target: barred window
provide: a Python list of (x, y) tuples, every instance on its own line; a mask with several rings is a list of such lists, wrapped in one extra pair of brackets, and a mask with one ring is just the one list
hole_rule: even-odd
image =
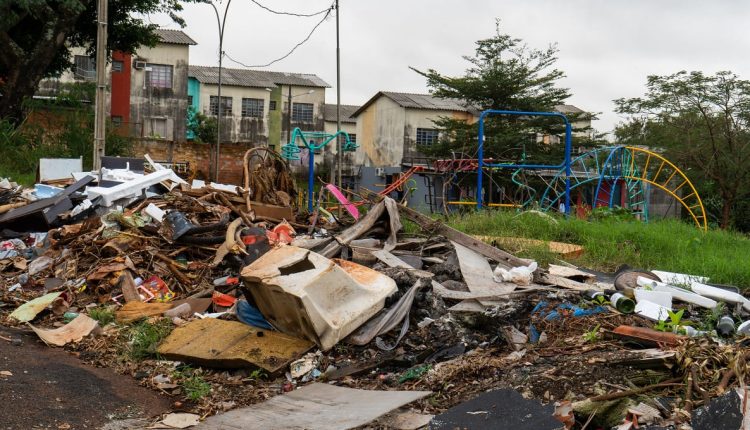
[[(232, 97), (226, 97), (222, 96), (222, 116), (232, 116)], [(210, 105), (209, 107), (211, 115), (218, 116), (218, 96), (213, 96), (213, 94), (210, 98)]]
[(147, 82), (149, 87), (156, 88), (172, 88), (173, 66), (167, 65), (147, 63), (146, 67), (148, 72)]
[(432, 145), (438, 142), (439, 131), (435, 129), (417, 128), (416, 135), (416, 145)]
[(248, 98), (242, 98), (241, 115), (243, 117), (253, 117), (262, 118), (264, 111), (264, 100), (260, 99)]
[(269, 111), (275, 111), (277, 108), (277, 103), (275, 100), (271, 100), (270, 102), (269, 100)]
[(74, 68), (73, 70), (75, 79), (81, 79), (89, 81), (94, 81), (96, 78), (96, 63), (94, 59), (88, 56), (82, 55), (75, 55), (74, 60)]
[(309, 103), (292, 103), (292, 121), (298, 122), (313, 123), (313, 104)]

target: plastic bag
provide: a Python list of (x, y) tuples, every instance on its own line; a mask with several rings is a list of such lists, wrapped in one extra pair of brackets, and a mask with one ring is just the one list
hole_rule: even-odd
[(511, 282), (520, 285), (529, 285), (533, 279), (533, 273), (538, 267), (536, 262), (533, 262), (527, 266), (521, 266), (512, 268), (507, 270), (500, 266), (495, 267), (493, 279), (497, 282)]

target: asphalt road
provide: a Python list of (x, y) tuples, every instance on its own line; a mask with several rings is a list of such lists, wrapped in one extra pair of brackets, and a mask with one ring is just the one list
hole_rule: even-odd
[(21, 339), (23, 343), (19, 346), (0, 338), (0, 429), (98, 429), (111, 421), (132, 418), (152, 417), (168, 410), (170, 403), (169, 399), (141, 386), (131, 377), (116, 374), (112, 370), (87, 366), (61, 348), (47, 347), (34, 334), (0, 326), (0, 336)]

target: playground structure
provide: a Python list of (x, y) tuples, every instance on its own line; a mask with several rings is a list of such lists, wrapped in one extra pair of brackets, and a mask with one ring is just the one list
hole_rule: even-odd
[(307, 194), (308, 210), (311, 214), (313, 210), (314, 180), (314, 158), (315, 152), (323, 148), (339, 136), (343, 136), (344, 140), (340, 150), (349, 152), (355, 150), (358, 146), (352, 142), (347, 132), (342, 131), (332, 134), (316, 131), (308, 132), (304, 132), (297, 126), (292, 133), (289, 142), (281, 147), (281, 153), (282, 157), (288, 160), (300, 160), (301, 149), (297, 144), (297, 140), (300, 140), (308, 150), (308, 189)]
[[(625, 208), (644, 221), (649, 220), (649, 196), (652, 188), (659, 189), (678, 202), (697, 226), (705, 230), (708, 224), (705, 209), (697, 191), (684, 172), (660, 154), (643, 148), (626, 146), (598, 147), (571, 159), (572, 127), (566, 115), (554, 112), (531, 112), (488, 110), (480, 114), (477, 158), (460, 158), (437, 160), (430, 164), (414, 165), (399, 174), (393, 176), (390, 182), (382, 185), (379, 195), (388, 195), (393, 192), (408, 193), (416, 187), (415, 177), (422, 176), (427, 186), (431, 211), (435, 200), (431, 189), (437, 189), (437, 176), (443, 183), (443, 207), (475, 205), (479, 209), (486, 207), (536, 208), (543, 211), (559, 211), (569, 215), (574, 205), (580, 216), (585, 208)], [(484, 119), (491, 115), (537, 116), (561, 118), (565, 126), (564, 160), (556, 165), (524, 164), (525, 154), (521, 157), (521, 163), (503, 163), (490, 158), (484, 160)], [(301, 147), (297, 143), (298, 139), (308, 150), (308, 181), (307, 194), (308, 210), (312, 213), (314, 204), (314, 154), (339, 136), (344, 136), (343, 151), (353, 151), (358, 147), (351, 142), (347, 133), (342, 131), (332, 134), (321, 132), (304, 132), (295, 127), (289, 143), (282, 147), (282, 157), (291, 160), (300, 160)], [(512, 197), (503, 191), (500, 201), (493, 201), (493, 173), (512, 170), (509, 180), (516, 189)], [(446, 190), (460, 187), (459, 174), (466, 178), (476, 178), (469, 186), (476, 196), (475, 200), (467, 199), (465, 194), (452, 198)]]
[[(576, 207), (626, 207), (644, 221), (648, 221), (649, 191), (652, 186), (664, 192), (678, 202), (699, 228), (707, 229), (706, 212), (698, 192), (684, 173), (675, 165), (658, 153), (643, 148), (626, 146), (599, 147), (570, 160), (571, 130), (570, 125), (565, 115), (554, 113), (502, 111), (484, 111), (480, 117), (478, 159), (467, 159), (439, 160), (433, 163), (434, 171), (443, 174), (449, 185), (455, 180), (457, 172), (467, 173), (476, 172), (476, 202), (451, 200), (444, 192), (443, 201), (448, 205), (468, 205), (475, 204), (477, 208), (503, 206), (511, 206), (523, 208), (537, 207), (542, 211), (559, 210), (569, 215), (572, 205), (572, 191), (576, 194)], [(484, 117), (491, 115), (560, 116), (566, 124), (565, 149), (565, 158), (561, 164), (553, 166), (501, 163), (483, 159), (484, 129)], [(493, 182), (492, 173), (504, 169), (514, 169), (509, 179), (519, 189), (513, 202), (484, 203), (483, 178), (489, 174), (490, 192)], [(525, 179), (530, 173), (538, 183), (544, 183), (544, 187), (531, 187)]]

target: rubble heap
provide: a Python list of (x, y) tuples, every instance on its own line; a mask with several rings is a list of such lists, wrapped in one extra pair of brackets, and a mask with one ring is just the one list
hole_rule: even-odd
[[(586, 271), (566, 263), (543, 268), (489, 244), (495, 239), (471, 237), (381, 195), (358, 196), (345, 215), (334, 216), (335, 210), (307, 214), (294, 210), (295, 188), (285, 162), (270, 156), (247, 170), (243, 187), (185, 181), (152, 161), (152, 173), (114, 170), (101, 175), (78, 175), (67, 188), (38, 187), (31, 193), (6, 181), (0, 183), (1, 272), (0, 307), (5, 325), (29, 328), (45, 343), (75, 351), (83, 360), (133, 375), (146, 385), (174, 397), (177, 413), (164, 417), (164, 424), (187, 421), (205, 428), (220, 428), (222, 420), (260, 420), (279, 402), (339, 401), (359, 418), (323, 425), (308, 414), (288, 418), (313, 428), (349, 428), (364, 425), (404, 428), (474, 426), (475, 416), (462, 411), (474, 404), (487, 408), (485, 422), (509, 423), (497, 405), (515, 404), (541, 428), (616, 427), (621, 430), (649, 424), (683, 426), (710, 421), (716, 402), (745, 397), (748, 324), (737, 324), (750, 308), (750, 302), (738, 292), (696, 276), (624, 268), (614, 276)], [(410, 403), (410, 411), (380, 416)], [(381, 390), (393, 391), (389, 401), (376, 397)], [(416, 227), (413, 235), (403, 232), (407, 222)]]

